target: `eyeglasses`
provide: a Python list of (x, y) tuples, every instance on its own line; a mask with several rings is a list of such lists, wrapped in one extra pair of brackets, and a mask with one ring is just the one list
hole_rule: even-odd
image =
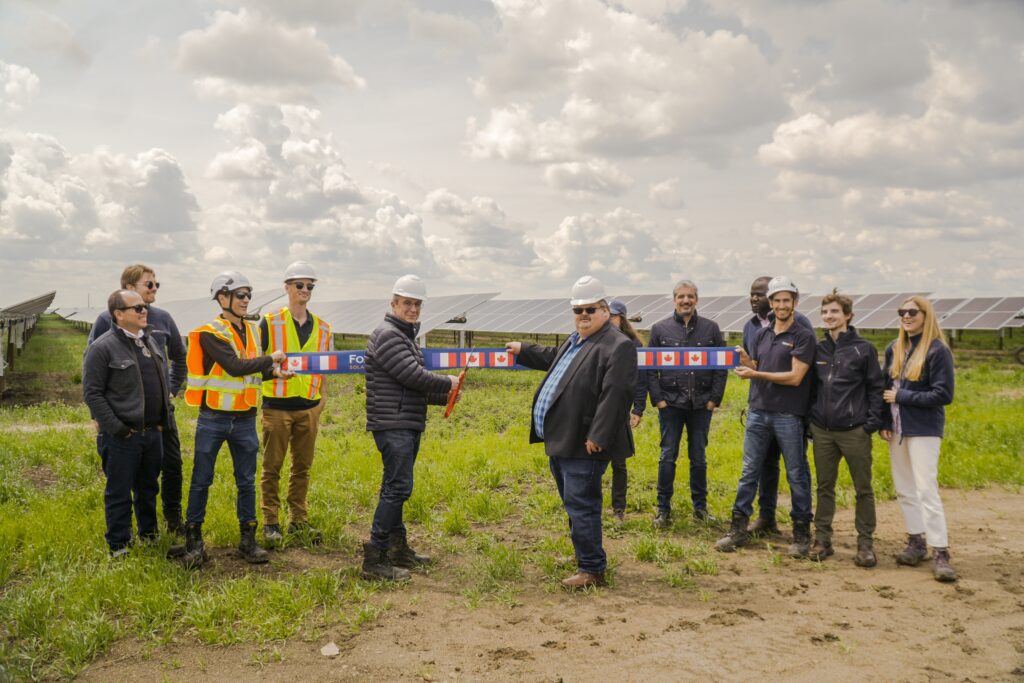
[(603, 307), (597, 306), (591, 306), (589, 307), (572, 307), (572, 312), (576, 315), (580, 315), (584, 313), (591, 315), (599, 310), (603, 310)]
[(142, 285), (151, 290), (160, 288), (160, 283), (156, 281), (148, 281), (139, 283), (138, 284)]
[(291, 284), (298, 290), (308, 289), (308, 291), (312, 292), (316, 284), (312, 283), (307, 284), (302, 282), (293, 282), (289, 284)]
[(144, 313), (148, 312), (148, 306), (141, 304), (130, 306), (119, 307), (115, 310), (127, 311), (128, 310), (133, 310), (140, 315)]
[(397, 303), (401, 306), (409, 308), (422, 309), (422, 301), (416, 300), (401, 300)]
[(240, 292), (232, 292), (232, 295), (236, 298), (242, 300), (250, 300), (253, 296), (251, 292), (242, 291)]
[(915, 317), (919, 314), (922, 313), (921, 309), (898, 309), (897, 312), (898, 316), (902, 318), (906, 316)]

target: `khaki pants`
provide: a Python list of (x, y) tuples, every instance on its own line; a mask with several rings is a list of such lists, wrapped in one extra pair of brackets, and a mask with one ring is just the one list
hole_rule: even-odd
[(832, 524), (835, 508), (835, 490), (841, 459), (846, 459), (856, 493), (855, 526), (859, 541), (871, 542), (876, 525), (875, 502), (872, 484), (872, 437), (860, 427), (845, 431), (834, 431), (823, 429), (811, 424), (811, 430), (817, 485), (817, 501), (815, 517), (816, 539), (827, 543), (831, 541), (833, 531)]
[(305, 410), (290, 411), (286, 410), (264, 409), (262, 413), (263, 452), (261, 486), (264, 524), (278, 524), (280, 503), (279, 492), (280, 473), (290, 444), (292, 456), (287, 499), (291, 522), (307, 522), (306, 502), (320, 414), (323, 402), (318, 406)]

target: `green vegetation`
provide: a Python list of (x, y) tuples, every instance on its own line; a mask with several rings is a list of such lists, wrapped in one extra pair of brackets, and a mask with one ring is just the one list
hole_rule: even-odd
[[(0, 410), (0, 668), (17, 678), (71, 677), (120, 639), (135, 639), (152, 649), (173, 641), (225, 644), (245, 642), (262, 644), (269, 662), (282, 639), (315, 639), (324, 628), (342, 624), (356, 630), (388, 608), (390, 592), (414, 588), (381, 586), (358, 579), (360, 541), (366, 537), (379, 483), (380, 459), (364, 427), (364, 383), (361, 376), (332, 377), (310, 492), (311, 522), (324, 530), (327, 543), (316, 549), (291, 548), (274, 554), (270, 565), (254, 569), (229, 556), (238, 539), (232, 473), (226, 452), (219, 463), (204, 531), (216, 557), (211, 567), (191, 573), (162, 558), (169, 541), (135, 548), (124, 561), (109, 562), (103, 540), (103, 482), (87, 410), (80, 404), (49, 404)], [(530, 372), (470, 371), (463, 400), (449, 421), (433, 408), (417, 466), (415, 493), (407, 508), (413, 541), (442, 560), (433, 572), (450, 584), (464, 609), (483, 604), (516, 605), (528, 589), (558, 590), (557, 582), (575, 567), (564, 518), (541, 446), (528, 446), (529, 404), (540, 375)], [(1024, 484), (1024, 433), (1019, 427), (1024, 401), (1024, 368), (990, 352), (958, 349), (957, 402), (951, 407), (940, 467), (940, 483), (953, 488)], [(720, 530), (691, 522), (686, 495), (678, 495), (674, 529), (664, 533), (652, 531), (658, 446), (657, 416), (648, 412), (636, 433), (638, 455), (631, 459), (627, 522), (606, 524), (606, 535), (617, 543), (610, 555), (613, 568), (639, 562), (659, 570), (665, 584), (703, 596), (719, 570), (712, 543)], [(708, 455), (711, 511), (721, 519), (728, 517), (739, 472), (746, 385), (730, 379), (725, 406), (715, 415)], [(85, 336), (73, 330), (70, 334), (36, 334), (19, 360), (19, 371), (48, 372), (47, 382), (75, 382)], [(188, 482), (196, 411), (179, 403), (178, 414)], [(879, 440), (875, 453), (875, 479), (880, 500), (893, 497), (887, 454)], [(844, 467), (839, 484), (840, 505), (852, 504), (852, 486)], [(677, 491), (686, 492), (686, 467), (680, 467)], [(44, 327), (59, 332), (62, 323), (45, 319)], [(499, 339), (478, 340), (477, 345), (498, 345)], [(899, 535), (900, 529), (880, 529), (881, 534)]]

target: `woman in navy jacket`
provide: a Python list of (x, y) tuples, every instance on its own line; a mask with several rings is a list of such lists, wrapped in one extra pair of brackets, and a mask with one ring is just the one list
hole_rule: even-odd
[(938, 581), (955, 581), (957, 576), (949, 561), (947, 527), (938, 487), (937, 470), (945, 419), (944, 406), (952, 404), (954, 393), (954, 370), (952, 354), (945, 340), (930, 302), (919, 295), (904, 300), (899, 310), (900, 326), (898, 337), (886, 348), (883, 372), (887, 381), (883, 397), (890, 409), (883, 412), (881, 436), (889, 442), (893, 481), (909, 534), (908, 545), (897, 557), (898, 564), (915, 566), (928, 555), (926, 543), (932, 545), (934, 552), (933, 574)]
[[(624, 521), (627, 496), (628, 475), (625, 457), (612, 459), (612, 504), (613, 514), (618, 521)], [(617, 299), (613, 299), (608, 302), (611, 316), (611, 323), (630, 339), (638, 349), (642, 345), (640, 338), (627, 317), (627, 309), (624, 303)], [(630, 415), (630, 427), (635, 429), (639, 424), (643, 415), (647, 396), (647, 382), (646, 371), (638, 370), (636, 391), (634, 395), (634, 400)]]

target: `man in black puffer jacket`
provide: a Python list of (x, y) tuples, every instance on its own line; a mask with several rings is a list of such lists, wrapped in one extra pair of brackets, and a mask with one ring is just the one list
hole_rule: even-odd
[(390, 312), (370, 336), (366, 357), (366, 396), (367, 430), (372, 433), (383, 462), (383, 470), (379, 501), (374, 514), (369, 542), (364, 543), (363, 576), (370, 579), (408, 580), (409, 570), (430, 563), (430, 558), (416, 553), (409, 547), (402, 517), (404, 503), (412, 495), (414, 466), (426, 420), (427, 404), (444, 405), (457, 383), (457, 377), (430, 373), (424, 367), (423, 353), (415, 342), (419, 332), (419, 318), (426, 291), (424, 283), (416, 275), (405, 275), (396, 280)]

